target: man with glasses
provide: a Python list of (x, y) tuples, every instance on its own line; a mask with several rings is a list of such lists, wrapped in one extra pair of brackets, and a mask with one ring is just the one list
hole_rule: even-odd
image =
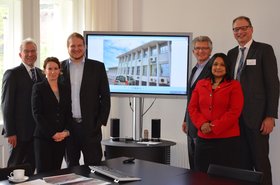
[(242, 167), (246, 169), (260, 171), (264, 173), (263, 185), (272, 185), (271, 167), (268, 155), (269, 155), (269, 135), (273, 130), (278, 113), (279, 83), (276, 57), (275, 56), (273, 49), (270, 45), (257, 42), (252, 39), (253, 27), (249, 18), (241, 15), (233, 20), (233, 34), (239, 45), (229, 51), (228, 55), (231, 61), (231, 70), (235, 78), (239, 80), (242, 86), (244, 95), (244, 107), (240, 119), (240, 123), (242, 147), (242, 153), (241, 157)]
[(1, 106), (3, 114), (4, 126), (3, 133), (8, 140), (10, 147), (10, 155), (8, 161), (8, 167), (18, 166), (17, 165), (29, 163), (32, 167), (33, 172), (35, 167), (33, 140), (33, 134), (35, 127), (35, 122), (32, 115), (31, 108), (31, 95), (33, 84), (44, 79), (42, 72), (39, 68), (35, 67), (35, 63), (37, 59), (37, 46), (35, 42), (31, 39), (26, 39), (22, 41), (20, 47), (20, 51), (19, 55), (22, 61), (22, 62), (19, 66), (12, 69), (7, 70), (4, 74), (3, 78), (2, 89)]
[[(208, 74), (209, 70), (208, 63), (208, 61), (211, 55), (212, 49), (212, 43), (211, 39), (207, 36), (197, 36), (192, 42), (193, 53), (195, 57), (197, 60), (197, 62), (195, 66), (192, 70), (188, 83), (188, 102), (190, 101), (192, 92), (193, 91), (198, 80), (205, 78)], [(187, 110), (185, 116), (182, 126), (182, 128), (183, 132), (187, 134), (188, 138), (188, 152), (190, 169), (194, 169), (194, 160), (195, 142), (197, 135), (197, 130), (195, 127), (192, 123), (190, 119)]]

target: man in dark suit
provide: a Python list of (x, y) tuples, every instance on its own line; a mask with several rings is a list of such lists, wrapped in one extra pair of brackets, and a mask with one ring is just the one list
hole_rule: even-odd
[(3, 112), (4, 128), (2, 133), (8, 138), (8, 142), (11, 147), (10, 155), (8, 161), (8, 167), (15, 166), (21, 164), (27, 163), (31, 164), (34, 172), (35, 166), (34, 158), (33, 139), (33, 134), (35, 126), (35, 122), (32, 115), (31, 108), (31, 96), (32, 88), (33, 84), (37, 81), (41, 81), (44, 77), (41, 70), (34, 66), (37, 59), (37, 46), (35, 42), (31, 39), (27, 39), (21, 42), (19, 57), (22, 59), (22, 63), (17, 67), (8, 70), (4, 73), (2, 87), (1, 107)]
[(82, 150), (85, 165), (98, 165), (102, 158), (102, 154), (101, 141), (102, 137), (101, 126), (106, 125), (110, 110), (110, 93), (108, 80), (104, 65), (103, 63), (85, 58), (85, 49), (86, 51), (85, 42), (83, 36), (78, 33), (73, 33), (68, 37), (67, 42), (68, 51), (70, 58), (62, 62), (63, 82), (71, 88), (72, 111), (73, 117), (70, 129), (70, 136), (68, 139), (66, 150), (66, 161), (69, 167), (79, 165), (80, 153)]
[(268, 185), (272, 185), (271, 168), (269, 157), (269, 135), (272, 131), (275, 125), (275, 119), (278, 115), (279, 83), (276, 58), (272, 47), (268, 44), (256, 42), (252, 39), (253, 29), (250, 19), (244, 16), (240, 16), (233, 20), (233, 34), (239, 45), (228, 52), (228, 55), (231, 61), (231, 67), (232, 73), (236, 79), (240, 80), (244, 95), (244, 107), (240, 119), (240, 124), (242, 144), (242, 160), (243, 168), (256, 170), (264, 173), (264, 177), (263, 184)]
[[(212, 42), (210, 38), (206, 36), (197, 36), (192, 42), (193, 53), (197, 60), (197, 63), (193, 69), (188, 82), (188, 104), (190, 100), (192, 92), (193, 91), (198, 80), (205, 78), (208, 74), (209, 73), (209, 69), (208, 62), (211, 55), (212, 49)], [(185, 116), (182, 126), (182, 130), (188, 135), (188, 153), (189, 159), (190, 169), (194, 169), (194, 157), (195, 145), (195, 141), (197, 137), (197, 130), (193, 124), (190, 119), (187, 110)]]

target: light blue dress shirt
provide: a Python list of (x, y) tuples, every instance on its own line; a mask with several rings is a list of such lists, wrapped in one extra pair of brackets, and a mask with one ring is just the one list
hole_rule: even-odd
[(193, 84), (196, 80), (206, 65), (208, 63), (209, 59), (208, 60), (204, 62), (201, 64), (197, 63), (196, 65), (197, 69), (192, 79), (191, 86), (193, 85)]
[(85, 60), (83, 58), (82, 62), (76, 63), (72, 62), (71, 59), (69, 59), (70, 73), (71, 90), (72, 108), (72, 113), (74, 118), (82, 118), (80, 104), (80, 92), (81, 86)]

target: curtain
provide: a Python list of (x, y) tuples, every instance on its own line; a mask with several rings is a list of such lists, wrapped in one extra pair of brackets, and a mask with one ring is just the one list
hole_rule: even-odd
[(114, 31), (116, 28), (116, 22), (117, 18), (116, 11), (118, 0), (85, 0), (85, 29), (88, 31)]

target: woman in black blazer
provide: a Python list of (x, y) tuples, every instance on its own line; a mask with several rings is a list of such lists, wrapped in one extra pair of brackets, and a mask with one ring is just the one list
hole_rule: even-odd
[(69, 128), (69, 124), (72, 117), (71, 114), (71, 98), (70, 91), (63, 84), (59, 83), (58, 79), (60, 74), (60, 64), (58, 59), (54, 57), (49, 57), (45, 59), (43, 67), (46, 77), (47, 78), (43, 81), (34, 85), (32, 91), (32, 111), (36, 124), (34, 135), (35, 157), (37, 172), (43, 172), (53, 170), (60, 169), (64, 154), (65, 150), (65, 138), (70, 135)]

